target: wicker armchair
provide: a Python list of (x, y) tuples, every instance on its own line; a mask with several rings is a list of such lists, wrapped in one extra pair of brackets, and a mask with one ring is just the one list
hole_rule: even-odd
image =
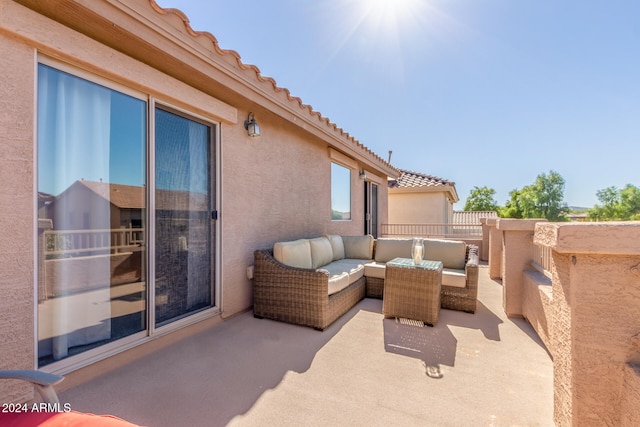
[(272, 250), (259, 250), (254, 252), (253, 305), (254, 316), (258, 318), (265, 318), (312, 327), (318, 330), (323, 330), (365, 297), (366, 287), (366, 277), (362, 277), (344, 289), (332, 295), (328, 295), (328, 272), (293, 267), (282, 264), (274, 258)]
[(474, 245), (467, 245), (466, 252), (465, 272), (466, 274), (466, 286), (462, 288), (443, 285), (441, 289), (441, 308), (463, 311), (470, 313), (475, 313), (477, 302), (478, 278), (478, 247)]

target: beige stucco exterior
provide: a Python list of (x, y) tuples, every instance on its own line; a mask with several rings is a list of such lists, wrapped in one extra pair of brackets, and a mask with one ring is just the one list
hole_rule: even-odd
[(488, 258), (489, 276), (493, 279), (500, 279), (502, 272), (502, 261), (503, 239), (503, 232), (497, 228), (497, 224), (498, 218), (488, 218), (486, 222), (487, 226), (486, 230), (489, 234), (488, 238), (489, 242), (488, 247)]
[[(598, 223), (548, 223), (544, 221), (498, 219), (496, 227), (500, 235), (490, 234), (490, 247), (500, 247), (501, 251), (489, 251), (489, 266), (495, 256), (502, 260), (502, 278), (506, 314), (526, 317), (541, 338), (554, 361), (554, 422), (559, 426), (637, 425), (640, 415), (640, 322), (640, 222)], [(551, 264), (544, 274), (534, 270), (527, 260), (531, 260), (533, 245), (551, 249)]]
[(401, 189), (389, 189), (389, 224), (445, 224), (450, 223), (453, 215), (453, 203), (446, 192), (442, 190), (429, 190), (422, 187), (417, 188)]
[(554, 349), (554, 384), (555, 420), (558, 425), (591, 426), (608, 425), (627, 425), (640, 417), (640, 407), (636, 405), (640, 388), (640, 373), (637, 368), (640, 352), (638, 341), (640, 333), (640, 247), (640, 222), (588, 224), (582, 223), (560, 224), (537, 224), (534, 243), (552, 248), (553, 311), (551, 331), (551, 344)]
[[(0, 72), (3, 77), (0, 87), (0, 177), (3, 183), (0, 189), (0, 215), (4, 232), (0, 247), (0, 339), (2, 346), (0, 369), (35, 368), (36, 247), (35, 120), (37, 63), (42, 59), (76, 74), (147, 95), (152, 101), (175, 108), (213, 123), (218, 128), (218, 247), (219, 311), (208, 321), (217, 321), (249, 309), (252, 303), (251, 282), (247, 275), (255, 249), (271, 247), (275, 241), (317, 236), (326, 233), (359, 235), (363, 233), (364, 223), (363, 181), (358, 176), (359, 170), (365, 170), (369, 181), (379, 184), (378, 223), (387, 222), (387, 178), (397, 175), (396, 170), (344, 131), (260, 74), (257, 68), (242, 63), (235, 52), (220, 50), (213, 35), (194, 31), (180, 12), (163, 10), (152, 0), (100, 0), (22, 1), (0, 0)], [(332, 152), (348, 159), (353, 169), (351, 175), (351, 221), (331, 221), (330, 182)], [(255, 139), (248, 136), (243, 124), (249, 112), (253, 112), (261, 128), (261, 136)], [(4, 381), (0, 386), (0, 397), (11, 398), (25, 390)]]
[(528, 266), (531, 260), (533, 233), (536, 223), (547, 220), (541, 219), (521, 219), (499, 218), (496, 222), (496, 227), (498, 232), (502, 233), (502, 247), (501, 276), (504, 291), (503, 294), (503, 306), (506, 314), (510, 316), (522, 316), (523, 312), (522, 305), (523, 291), (523, 277), (522, 273)]

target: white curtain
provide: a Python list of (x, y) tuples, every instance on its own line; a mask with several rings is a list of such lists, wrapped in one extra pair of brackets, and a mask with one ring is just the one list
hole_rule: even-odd
[(39, 190), (56, 195), (61, 193), (77, 180), (100, 181), (109, 182), (111, 92), (109, 89), (42, 65), (39, 69), (39, 97), (38, 101), (39, 135)]
[[(76, 181), (83, 180), (109, 183), (111, 90), (46, 66), (40, 65), (38, 77), (38, 191), (59, 196)], [(39, 342), (47, 342), (51, 337), (51, 349), (41, 343), (39, 356), (48, 355), (48, 349), (56, 360), (67, 356), (69, 347), (88, 344), (111, 338), (110, 269), (110, 257), (106, 256), (101, 259), (94, 257), (62, 259), (44, 262), (51, 271), (40, 272), (56, 282), (57, 295), (39, 304)], [(55, 222), (66, 222), (69, 227), (85, 215), (92, 215), (91, 228), (110, 228), (108, 212), (86, 212), (92, 207), (68, 201), (69, 197), (56, 201), (59, 205), (53, 228), (58, 229), (64, 226)]]

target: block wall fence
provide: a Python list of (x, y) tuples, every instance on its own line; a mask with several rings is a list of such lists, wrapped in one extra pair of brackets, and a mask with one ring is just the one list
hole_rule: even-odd
[[(503, 281), (503, 307), (507, 316), (527, 318), (537, 332), (553, 360), (554, 370), (554, 420), (557, 426), (640, 426), (640, 222), (580, 223), (549, 223), (543, 220), (501, 219), (486, 219), (484, 230), (489, 241), (489, 273), (492, 279)], [(551, 248), (550, 271), (540, 272), (533, 268), (531, 262), (534, 245)]]

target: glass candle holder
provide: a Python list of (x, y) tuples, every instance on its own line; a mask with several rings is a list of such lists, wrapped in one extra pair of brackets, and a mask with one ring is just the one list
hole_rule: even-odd
[(417, 238), (413, 240), (412, 251), (412, 255), (414, 264), (419, 264), (422, 262), (424, 253), (424, 248), (422, 240)]

